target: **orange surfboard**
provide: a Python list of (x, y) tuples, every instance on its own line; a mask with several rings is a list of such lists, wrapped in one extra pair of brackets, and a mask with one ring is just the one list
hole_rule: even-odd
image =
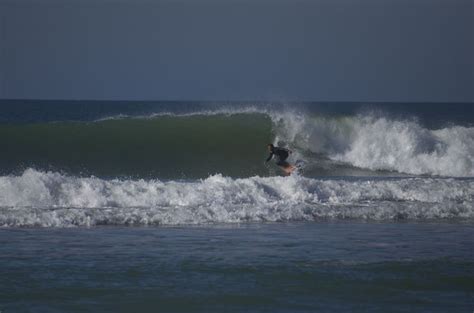
[(297, 167), (293, 165), (289, 165), (285, 167), (282, 167), (283, 171), (288, 175), (290, 175), (296, 168)]

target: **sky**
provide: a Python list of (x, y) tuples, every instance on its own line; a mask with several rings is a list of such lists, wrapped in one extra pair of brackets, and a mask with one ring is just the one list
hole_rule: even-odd
[(206, 0), (0, 0), (0, 99), (141, 100), (252, 100), (345, 101), (474, 102), (474, 0)]

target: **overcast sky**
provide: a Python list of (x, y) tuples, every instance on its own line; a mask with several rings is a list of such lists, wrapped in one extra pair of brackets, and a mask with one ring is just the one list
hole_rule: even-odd
[(344, 101), (474, 101), (474, 0), (221, 0), (217, 1), (203, 0), (152, 1), (138, 0), (0, 0), (0, 98), (66, 99), (161, 100), (297, 100)]

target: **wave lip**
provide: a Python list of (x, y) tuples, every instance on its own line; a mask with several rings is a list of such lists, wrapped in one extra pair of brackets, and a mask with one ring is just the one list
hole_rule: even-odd
[(456, 126), (450, 126), (438, 129), (427, 129), (414, 120), (398, 120), (372, 114), (338, 118), (318, 117), (310, 117), (300, 114), (288, 114), (273, 117), (274, 124), (277, 125), (276, 141), (290, 143), (304, 154), (313, 153), (323, 155), (334, 161), (341, 162), (356, 167), (375, 171), (383, 170), (416, 175), (430, 175), (450, 177), (474, 177), (474, 127)]
[(468, 177), (474, 176), (474, 128), (456, 126), (437, 130), (424, 129), (414, 122), (402, 122), (392, 121), (382, 118), (374, 121), (370, 120), (364, 125), (357, 125), (358, 129), (349, 151), (334, 157), (338, 160), (348, 162), (356, 166), (375, 170), (384, 169), (413, 174), (427, 174), (445, 176)]
[(82, 178), (51, 172), (44, 172), (28, 169), (20, 176), (0, 176), (0, 225), (5, 227), (12, 226), (31, 226), (54, 227), (106, 225), (162, 225), (224, 223), (293, 221), (313, 221), (321, 219), (358, 219), (367, 220), (474, 219), (474, 180), (466, 179), (420, 178), (345, 180), (304, 178), (296, 175), (289, 177), (256, 177), (237, 179), (216, 175), (201, 180), (191, 181), (131, 180), (106, 180), (94, 177)]

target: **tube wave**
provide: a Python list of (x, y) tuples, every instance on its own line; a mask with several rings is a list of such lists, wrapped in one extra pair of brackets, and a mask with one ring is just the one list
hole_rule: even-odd
[(203, 178), (213, 174), (235, 177), (270, 176), (276, 173), (262, 165), (266, 155), (266, 143), (271, 142), (291, 148), (294, 152), (291, 161), (303, 161), (305, 165), (300, 174), (309, 177), (326, 176), (373, 176), (379, 171), (417, 175), (426, 175), (456, 177), (474, 177), (474, 128), (469, 125), (446, 125), (435, 129), (429, 128), (414, 119), (398, 119), (382, 114), (372, 114), (341, 116), (331, 116), (288, 110), (277, 111), (266, 109), (245, 108), (230, 110), (211, 111), (181, 114), (163, 113), (137, 117), (118, 116), (101, 119), (93, 122), (63, 122), (0, 126), (0, 139), (5, 150), (0, 156), (0, 168), (3, 174), (18, 173), (29, 167), (45, 170), (63, 171), (75, 175), (94, 175), (102, 177), (132, 177), (170, 179), (186, 178), (190, 179)]

